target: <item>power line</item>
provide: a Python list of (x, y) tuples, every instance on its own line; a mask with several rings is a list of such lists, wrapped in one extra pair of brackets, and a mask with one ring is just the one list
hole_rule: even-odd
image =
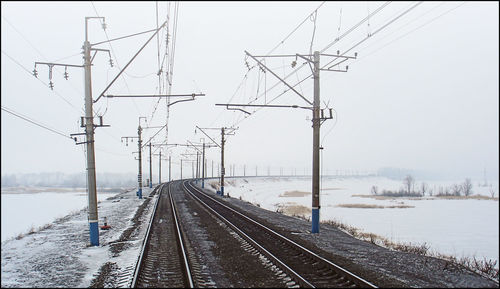
[[(32, 72), (30, 71), (21, 64), (16, 60), (5, 52), (6, 51), (1, 50), (1, 52), (11, 59), (11, 60), (19, 66), (25, 71), (32, 76), (33, 76)], [(51, 90), (69, 105), (78, 112), (80, 112), (76, 106), (75, 106), (59, 93), (55, 90)], [(47, 87), (49, 87), (49, 85), (40, 79), (39, 78), (35, 78), (42, 83)], [(84, 110), (82, 109), (81, 109), (82, 111)]]
[[(47, 58), (41, 53), (39, 49), (38, 49), (11, 23), (7, 18), (2, 15), (2, 18), (19, 34), (35, 51), (43, 58), (47, 61)], [(77, 92), (80, 94), (83, 92), (79, 91), (70, 81), (70, 86)], [(64, 74), (56, 67), (53, 68), (59, 73), (59, 74), (64, 76)], [(64, 58), (69, 58), (77, 55), (82, 53), (78, 53)]]
[[(347, 50), (341, 55), (343, 55), (347, 53), (353, 49), (358, 46), (369, 38), (381, 31), (412, 10), (422, 3), (422, 1), (415, 4), (379, 28), (373, 33), (368, 35), (363, 39)], [(336, 39), (320, 51), (323, 52), (344, 37), (353, 31), (372, 16), (379, 12), (391, 2), (387, 2), (370, 14), (362, 20), (357, 23), (340, 37)], [(287, 92), (291, 90), (291, 88), (288, 88), (277, 96), (267, 103), (270, 103), (280, 97)], [(291, 87), (294, 88), (298, 85), (312, 76), (312, 74), (307, 74), (309, 75)], [(296, 69), (283, 79), (286, 79), (305, 65), (304, 63), (302, 66)], [(337, 59), (334, 59), (322, 67), (322, 69), (329, 65)], [(245, 118), (232, 125), (239, 125)], [(270, 90), (277, 86), (279, 82), (272, 87), (266, 91)], [(263, 108), (258, 108), (253, 112), (256, 112)]]
[[(368, 54), (358, 60), (354, 61), (357, 62), (375, 53), (389, 45), (399, 40), (413, 32), (423, 27), (437, 19), (454, 10), (465, 4), (466, 2), (464, 1), (459, 5), (450, 9), (435, 17), (427, 21), (421, 25), (415, 28), (396, 38), (382, 46)], [(437, 6), (425, 13), (426, 14), (437, 7)], [(417, 18), (411, 21), (411, 22), (417, 19)]]
[[(104, 32), (109, 45), (114, 58), (115, 58), (117, 68), (120, 70), (121, 70), (121, 68), (119, 64), (118, 59), (116, 56), (116, 54), (110, 41), (106, 30), (104, 28), (103, 30)], [(129, 93), (130, 93), (130, 89), (126, 80), (124, 76), (122, 74), (121, 76), (122, 80), (123, 80), (126, 87)], [(100, 17), (98, 12), (93, 2), (94, 1), (90, 1), (95, 12), (98, 17)], [(141, 113), (134, 99), (132, 99), (132, 101), (138, 113), (141, 114)], [(128, 75), (127, 71), (126, 73), (125, 71), (124, 73)], [(102, 21), (102, 20), (103, 19), (99, 20)]]
[(74, 140), (74, 139), (69, 136), (64, 134), (65, 133), (60, 132), (41, 124), (36, 121), (28, 119), (26, 116), (23, 116), (19, 113), (15, 112), (11, 109), (1, 106), (1, 109), (15, 116), (33, 124), (57, 134), (69, 139)]
[[(266, 54), (266, 56), (271, 54), (272, 53), (279, 47), (289, 38), (315, 13), (323, 6), (326, 1), (323, 1), (317, 8), (310, 13), (282, 40), (273, 48)], [(234, 97), (247, 77), (249, 71), (255, 67), (256, 65), (250, 67), (247, 63), (248, 69), (248, 70), (243, 77), (242, 80), (228, 102), (232, 102), (231, 101)], [(264, 95), (267, 95), (267, 92), (271, 90), (275, 87), (279, 85), (281, 82), (277, 82), (270, 88), (265, 90), (261, 95), (256, 97), (255, 100), (250, 101), (249, 104), (253, 103), (257, 100)], [(217, 116), (212, 122), (212, 124), (221, 116), (222, 112), (217, 115)], [(303, 67), (305, 65), (303, 65), (294, 70), (296, 71)], [(288, 78), (291, 74), (285, 77), (284, 78), (284, 79)], [(247, 117), (245, 116), (244, 120)], [(294, 73), (293, 71), (292, 74)]]
[[(377, 9), (366, 17), (357, 23), (332, 42), (320, 51), (323, 52), (352, 32), (371, 17), (377, 14), (389, 4), (390, 4), (390, 0), (382, 5)], [(282, 82), (276, 82), (274, 85), (264, 91), (260, 96), (256, 97), (253, 101), (249, 102), (250, 104), (256, 101), (273, 89), (278, 86)], [(295, 74), (307, 64), (303, 63), (302, 65), (293, 70), (293, 71), (283, 78), (285, 80), (289, 77), (295, 73)], [(290, 90), (291, 89), (285, 89), (284, 91), (270, 101), (265, 103), (270, 103), (278, 98)], [(307, 77), (300, 81), (295, 85), (291, 86), (294, 88), (296, 85), (301, 83), (313, 75), (309, 74)], [(309, 14), (303, 22), (311, 17), (314, 12)], [(254, 112), (259, 110), (262, 108), (258, 108)]]

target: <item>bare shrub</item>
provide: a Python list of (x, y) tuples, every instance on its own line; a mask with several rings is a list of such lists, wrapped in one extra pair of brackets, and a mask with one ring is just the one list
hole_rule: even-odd
[(377, 195), (378, 187), (376, 186), (372, 186), (371, 191), (372, 194)]
[(472, 184), (470, 179), (468, 178), (467, 177), (462, 185), (462, 188), (463, 192), (466, 197), (471, 195), (472, 193)]
[(454, 184), (451, 189), (452, 195), (456, 196), (460, 196), (462, 192), (462, 186), (457, 184)]
[(422, 196), (425, 196), (425, 192), (427, 191), (428, 187), (426, 183), (424, 182), (422, 182), (421, 187), (421, 192)]
[(414, 185), (415, 180), (414, 179), (411, 175), (407, 175), (403, 180), (403, 184), (407, 190), (407, 193), (410, 194), (412, 189)]
[(494, 199), (495, 194), (495, 190), (492, 186), (491, 184), (489, 187), (489, 191), (492, 199), (493, 197)]
[(399, 251), (405, 252), (412, 253), (424, 256), (428, 254), (429, 247), (426, 243), (414, 245), (410, 242), (411, 243), (400, 243), (392, 244), (392, 248)]
[(376, 245), (379, 244), (384, 247), (398, 251), (406, 252), (426, 256), (436, 257), (445, 261), (445, 268), (451, 264), (460, 265), (468, 269), (498, 282), (500, 278), (499, 269), (496, 267), (499, 260), (489, 260), (485, 258), (482, 260), (475, 257), (463, 257), (457, 260), (457, 257), (429, 251), (430, 246), (425, 243), (421, 244), (403, 243), (396, 243), (385, 238), (372, 233), (366, 233), (360, 232), (360, 230), (356, 228), (334, 220), (321, 221), (321, 223), (332, 225), (350, 234), (357, 239), (366, 240)]

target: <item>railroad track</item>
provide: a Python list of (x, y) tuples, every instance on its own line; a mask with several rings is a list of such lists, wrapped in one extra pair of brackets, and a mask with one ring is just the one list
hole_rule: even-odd
[(308, 287), (312, 288), (321, 287), (358, 288), (377, 288), (375, 285), (354, 274), (280, 234), (252, 219), (244, 214), (229, 207), (203, 192), (194, 186), (188, 181), (183, 181), (184, 190), (192, 196), (223, 221), (252, 246), (293, 279), (293, 281), (301, 287)]
[(131, 287), (136, 288), (140, 288), (153, 287), (158, 288), (165, 287), (192, 288), (195, 286), (193, 279), (180, 225), (178, 220), (177, 211), (170, 192), (170, 183), (161, 184), (160, 192), (153, 216), (148, 228), (145, 241), (138, 262)]

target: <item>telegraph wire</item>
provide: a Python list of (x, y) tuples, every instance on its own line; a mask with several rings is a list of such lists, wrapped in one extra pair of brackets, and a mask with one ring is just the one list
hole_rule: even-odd
[(19, 113), (12, 110), (12, 109), (1, 106), (1, 109), (8, 113), (9, 113), (15, 116), (33, 124), (45, 129), (69, 139), (74, 140), (74, 139), (69, 136), (64, 134), (64, 133), (57, 131), (54, 129), (48, 127), (34, 120), (32, 120), (24, 116)]

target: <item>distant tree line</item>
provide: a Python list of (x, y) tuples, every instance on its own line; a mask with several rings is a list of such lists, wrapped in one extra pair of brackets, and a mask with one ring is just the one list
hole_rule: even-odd
[[(425, 182), (422, 182), (419, 187), (416, 188), (416, 184), (415, 180), (411, 175), (407, 175), (403, 180), (403, 186), (397, 191), (383, 190), (379, 193), (377, 185), (372, 186), (371, 191), (372, 194), (376, 195), (392, 197), (424, 197), (427, 193), (427, 195), (432, 196), (434, 192)], [(437, 192), (436, 196), (468, 196), (472, 195), (472, 183), (470, 179), (466, 178), (464, 182), (460, 184), (454, 184), (449, 187), (439, 187), (439, 191)]]
[[(80, 187), (86, 187), (87, 182), (86, 172), (70, 174), (67, 174), (59, 172), (54, 173), (36, 173), (14, 174), (6, 174), (1, 176), (1, 186), (4, 187), (30, 186), (53, 187), (69, 187), (73, 188)], [(137, 179), (137, 175), (132, 173), (99, 173), (96, 175), (97, 187), (113, 187), (132, 186), (136, 185)]]

